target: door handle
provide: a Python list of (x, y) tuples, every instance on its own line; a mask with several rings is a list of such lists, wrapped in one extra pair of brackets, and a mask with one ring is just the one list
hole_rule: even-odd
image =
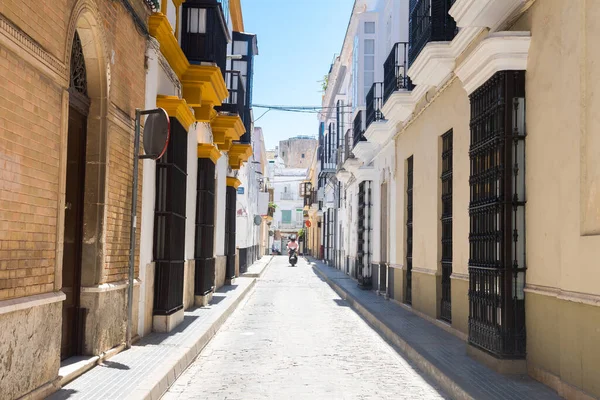
[(71, 202), (66, 202), (65, 207), (66, 210), (71, 210), (72, 206)]

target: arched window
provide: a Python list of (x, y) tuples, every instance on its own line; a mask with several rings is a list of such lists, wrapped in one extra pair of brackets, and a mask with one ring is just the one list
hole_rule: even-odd
[(77, 32), (75, 32), (71, 54), (70, 73), (70, 89), (87, 97), (87, 79), (85, 62), (80, 38)]

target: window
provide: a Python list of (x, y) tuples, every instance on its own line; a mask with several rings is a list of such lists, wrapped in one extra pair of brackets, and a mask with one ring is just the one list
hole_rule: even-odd
[(364, 32), (367, 34), (374, 34), (375, 32), (375, 22), (365, 22), (364, 27)]
[(248, 42), (246, 41), (241, 41), (237, 40), (239, 41), (234, 41), (233, 48), (233, 54), (241, 55), (246, 56), (244, 55), (248, 55)]
[(469, 343), (484, 349), (497, 357), (524, 358), (526, 353), (525, 308), (524, 290), (526, 269), (525, 244), (525, 209), (526, 205), (525, 180), (526, 168), (525, 161), (525, 71), (500, 71), (494, 75), (471, 95), (470, 199), (469, 211), (470, 219), (469, 242), (470, 246), (469, 269)]
[(206, 9), (196, 8), (188, 8), (188, 16), (187, 23), (188, 21), (187, 32), (190, 33), (206, 33)]
[(282, 152), (282, 157), (285, 157), (285, 152)]
[(303, 158), (305, 158), (305, 154), (303, 153), (302, 152), (301, 158), (305, 159)]
[(290, 210), (282, 210), (282, 223), (287, 224), (291, 223), (291, 219), (292, 211)]
[(375, 63), (374, 65), (375, 57), (375, 39), (364, 39), (364, 83), (363, 81), (364, 88), (364, 94), (368, 93), (371, 88), (374, 82), (374, 72)]
[(451, 287), (452, 261), (452, 160), (453, 136), (453, 131), (451, 130), (442, 136), (442, 153), (441, 158), (442, 162), (441, 187), (442, 185), (441, 196), (442, 207), (441, 222), (441, 236), (442, 256), (441, 260), (442, 270), (441, 286), (442, 290), (440, 318), (451, 323)]
[(412, 304), (412, 271), (413, 249), (413, 163), (413, 155), (407, 159), (406, 199), (406, 280), (405, 303)]

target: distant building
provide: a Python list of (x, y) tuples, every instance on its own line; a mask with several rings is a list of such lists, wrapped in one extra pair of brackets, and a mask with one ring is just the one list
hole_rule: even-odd
[(318, 143), (315, 138), (308, 136), (297, 136), (279, 142), (279, 150), (278, 155), (283, 161), (287, 168), (309, 168)]

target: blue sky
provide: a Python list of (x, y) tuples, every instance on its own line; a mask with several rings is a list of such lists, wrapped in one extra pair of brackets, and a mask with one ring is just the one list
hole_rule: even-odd
[[(255, 59), (255, 67), (253, 91), (253, 103), (272, 105), (299, 105), (314, 106), (321, 105), (321, 82), (327, 73), (335, 55), (340, 52), (354, 0), (242, 0), (242, 6), (245, 31), (257, 34), (259, 54)], [(267, 149), (275, 147), (279, 141), (297, 135), (305, 135), (316, 136), (318, 132), (318, 123), (316, 114), (305, 114), (276, 111), (270, 111), (256, 122), (256, 127), (262, 127)], [(255, 120), (267, 110), (260, 108), (254, 108)]]

